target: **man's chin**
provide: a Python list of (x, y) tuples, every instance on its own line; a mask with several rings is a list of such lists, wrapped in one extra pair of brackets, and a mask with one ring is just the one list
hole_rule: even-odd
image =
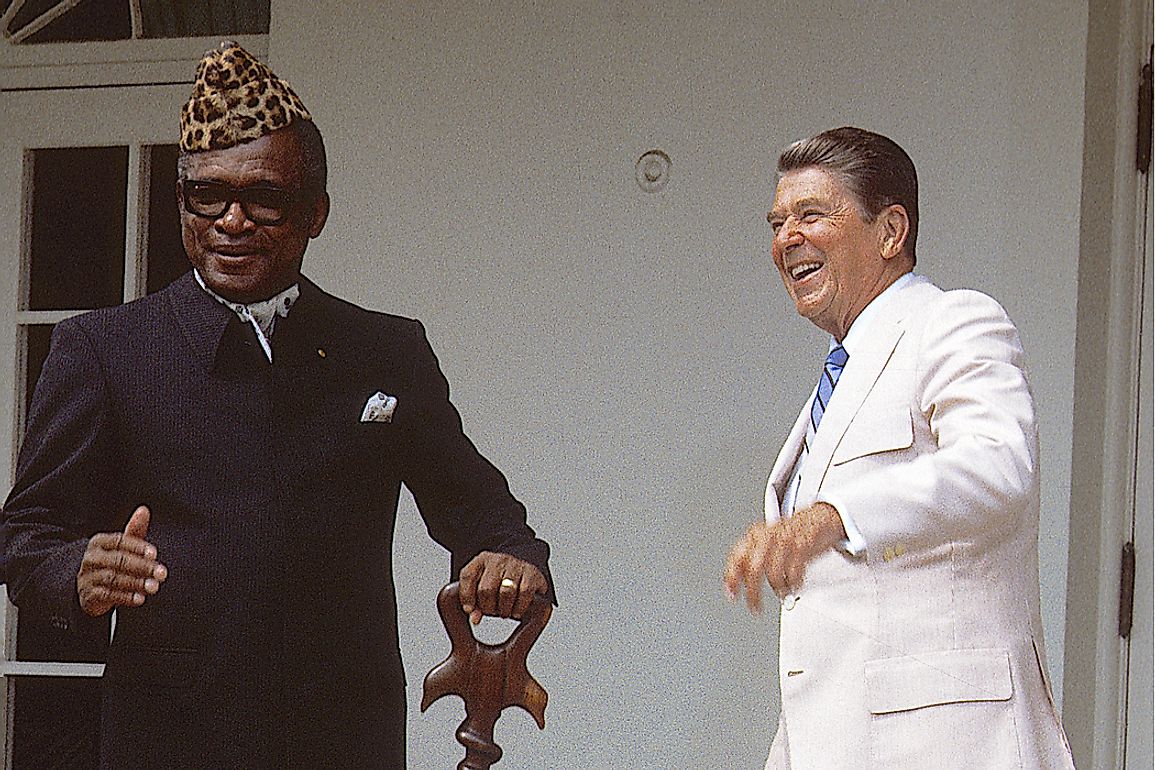
[(801, 297), (794, 297), (796, 309), (799, 315), (823, 330), (828, 331), (826, 319), (831, 303), (821, 296), (806, 295)]
[[(263, 292), (259, 281), (250, 276), (241, 274), (232, 274), (215, 270), (208, 273), (202, 273), (205, 284), (214, 292), (223, 298), (235, 302), (248, 303), (267, 298), (259, 295)], [(272, 296), (272, 292), (267, 296)]]
[(800, 295), (792, 295), (797, 313), (802, 317), (813, 322), (814, 318), (820, 314), (824, 308), (820, 298), (813, 293), (808, 293)]

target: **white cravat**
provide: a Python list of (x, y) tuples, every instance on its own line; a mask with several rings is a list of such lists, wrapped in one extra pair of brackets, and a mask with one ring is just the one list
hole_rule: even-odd
[(208, 287), (198, 271), (194, 270), (194, 275), (199, 285), (210, 295), (237, 314), (240, 319), (253, 327), (259, 342), (269, 362), (273, 360), (271, 341), (277, 318), (286, 316), (299, 296), (299, 284), (294, 284), (268, 299), (252, 303), (239, 303), (225, 299)]

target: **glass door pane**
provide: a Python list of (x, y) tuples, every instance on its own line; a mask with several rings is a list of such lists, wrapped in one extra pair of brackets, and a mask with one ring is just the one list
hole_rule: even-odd
[(31, 232), (27, 304), (21, 309), (34, 310), (88, 309), (119, 304), (123, 299), (128, 165), (128, 146), (32, 149)]
[(178, 147), (174, 144), (148, 146), (144, 149), (148, 162), (148, 193), (146, 255), (146, 291), (151, 294), (167, 285), (190, 269), (190, 265), (184, 252), (180, 229), (179, 211), (176, 199), (176, 188)]
[(17, 706), (12, 720), (12, 769), (19, 770), (25, 768), (39, 770), (78, 770), (98, 767), (98, 745), (100, 706), (100, 689), (98, 680), (73, 677), (21, 677), (16, 680), (14, 687)]

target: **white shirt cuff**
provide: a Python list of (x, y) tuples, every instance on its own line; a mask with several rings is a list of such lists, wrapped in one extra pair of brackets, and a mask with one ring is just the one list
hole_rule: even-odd
[(867, 544), (861, 532), (855, 524), (852, 517), (846, 512), (846, 508), (835, 499), (827, 496), (823, 501), (835, 508), (841, 520), (847, 536), (845, 540), (839, 542), (839, 547), (854, 557), (863, 554), (867, 548)]

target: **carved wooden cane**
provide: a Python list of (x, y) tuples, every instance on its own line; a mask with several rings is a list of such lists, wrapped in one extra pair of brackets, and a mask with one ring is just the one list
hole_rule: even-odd
[(550, 603), (542, 597), (537, 596), (509, 638), (497, 646), (478, 641), (474, 636), (468, 616), (461, 610), (458, 582), (443, 587), (437, 598), (438, 609), (451, 641), (451, 652), (447, 659), (432, 669), (425, 677), (421, 712), (444, 695), (455, 694), (464, 698), (466, 717), (456, 731), (456, 738), (466, 749), (466, 755), (456, 770), (487, 770), (502, 757), (503, 751), (493, 740), (494, 726), (503, 709), (509, 706), (520, 706), (532, 716), (542, 730), (545, 725), (544, 714), (549, 695), (527, 670), (527, 654), (548, 621), (552, 610)]

